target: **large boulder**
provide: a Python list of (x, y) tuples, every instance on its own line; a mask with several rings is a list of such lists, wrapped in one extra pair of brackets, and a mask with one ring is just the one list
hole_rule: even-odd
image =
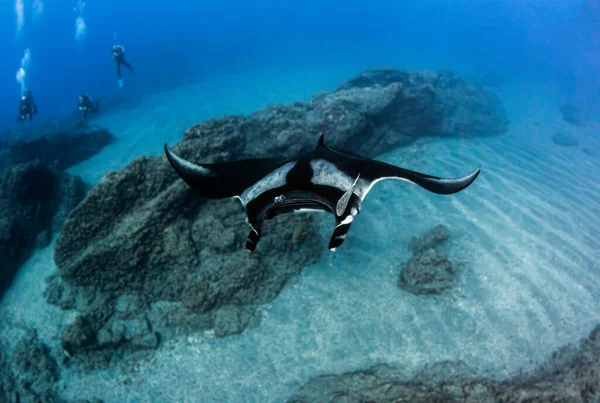
[[(123, 325), (113, 323), (119, 299), (124, 294), (141, 301), (130, 315), (126, 306), (120, 315), (148, 321), (147, 333), (157, 332), (161, 338), (175, 334), (177, 328), (183, 332), (214, 329), (217, 336), (235, 334), (256, 323), (251, 307), (271, 301), (291, 277), (295, 276), (307, 265), (318, 261), (322, 250), (314, 215), (286, 215), (269, 222), (257, 250), (251, 256), (242, 248), (248, 232), (243, 209), (236, 200), (206, 200), (196, 195), (178, 177), (163, 156), (137, 158), (120, 171), (107, 174), (68, 218), (55, 246), (55, 260), (64, 285), (52, 280), (54, 289), (46, 294), (63, 306), (71, 306), (73, 301), (83, 317), (76, 326), (87, 334), (84, 345), (69, 342), (71, 353), (132, 345), (120, 330), (111, 338)], [(246, 158), (296, 154), (315, 148), (320, 133), (324, 133), (328, 145), (346, 148), (364, 155), (374, 156), (425, 135), (477, 136), (503, 133), (507, 125), (501, 104), (480, 87), (466, 83), (449, 73), (408, 73), (391, 70), (367, 71), (331, 93), (319, 93), (306, 103), (296, 102), (286, 106), (274, 105), (247, 116), (227, 116), (190, 127), (173, 151), (192, 161), (217, 162)], [(66, 291), (65, 284), (74, 289)]]
[(12, 167), (0, 177), (0, 297), (11, 281), (18, 268), (29, 256), (32, 250), (37, 246), (47, 246), (51, 239), (52, 233), (57, 231), (69, 212), (85, 195), (87, 187), (80, 179), (44, 166), (37, 162), (22, 164)]
[(450, 230), (445, 225), (439, 225), (422, 237), (416, 237), (412, 239), (411, 244), (413, 254), (411, 258), (401, 270), (400, 277), (398, 284), (400, 288), (416, 295), (435, 295), (440, 294), (450, 289), (456, 284), (459, 271), (459, 265), (449, 260), (445, 254), (436, 248), (450, 238)]
[(584, 127), (588, 125), (590, 121), (590, 116), (588, 112), (581, 107), (570, 104), (565, 104), (560, 107), (560, 111), (565, 121), (570, 123), (576, 126)]
[(499, 381), (495, 379), (478, 376), (462, 362), (442, 362), (423, 370), (411, 379), (404, 377), (400, 369), (387, 365), (379, 365), (355, 372), (337, 375), (325, 375), (310, 380), (286, 401), (291, 403), (318, 402), (490, 402), (597, 402), (600, 396), (600, 325), (592, 333), (577, 346), (565, 347), (554, 353), (551, 359), (537, 368), (530, 374), (523, 374), (513, 378)]

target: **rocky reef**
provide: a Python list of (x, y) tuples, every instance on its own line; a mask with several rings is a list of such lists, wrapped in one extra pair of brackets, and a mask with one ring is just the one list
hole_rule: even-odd
[(551, 137), (554, 144), (555, 144), (562, 147), (574, 147), (579, 145), (578, 141), (570, 135), (566, 135), (561, 133), (556, 133)]
[(7, 350), (0, 345), (0, 401), (7, 402), (57, 402), (57, 382), (59, 378), (59, 368), (57, 362), (52, 356), (48, 347), (39, 341), (35, 331), (30, 330), (26, 336), (18, 342), (10, 358), (8, 357)]
[(62, 132), (28, 141), (21, 140), (3, 144), (0, 149), (0, 262), (0, 297), (10, 284), (20, 265), (28, 258), (35, 247), (43, 247), (48, 245), (53, 235), (57, 233), (69, 213), (84, 197), (89, 187), (79, 178), (62, 171), (90, 157), (115, 140), (107, 130), (97, 127), (78, 126), (70, 132)]
[(563, 117), (563, 120), (576, 126), (584, 127), (588, 125), (590, 120), (590, 114), (582, 108), (571, 104), (565, 104), (561, 106), (560, 111)]
[(505, 402), (597, 402), (600, 396), (600, 325), (577, 346), (567, 346), (554, 353), (550, 359), (530, 373), (518, 375), (511, 379), (499, 380), (476, 375), (474, 371), (461, 362), (443, 362), (423, 370), (412, 378), (406, 378), (400, 369), (384, 364), (359, 371), (338, 375), (327, 375), (312, 379), (303, 386), (287, 401), (291, 403), (316, 402)]
[(78, 125), (69, 132), (61, 132), (55, 133), (49, 136), (42, 136), (33, 140), (27, 141), (17, 141), (9, 146), (10, 164), (14, 165), (21, 163), (37, 160), (43, 165), (55, 167), (56, 169), (63, 170), (67, 169), (85, 160), (98, 153), (101, 149), (115, 141), (114, 136), (106, 129), (96, 126), (90, 126)]
[(416, 237), (412, 240), (411, 245), (414, 254), (401, 271), (399, 282), (399, 287), (404, 290), (412, 293), (416, 295), (423, 295), (440, 294), (447, 290), (451, 289), (456, 282), (456, 278), (459, 272), (459, 265), (449, 260), (445, 254), (437, 249), (440, 245), (450, 238), (451, 234), (447, 226), (439, 225), (429, 232), (422, 238)]
[[(198, 197), (178, 178), (164, 157), (140, 157), (118, 172), (109, 173), (70, 215), (55, 245), (55, 260), (60, 274), (49, 281), (48, 300), (66, 309), (75, 309), (82, 314), (64, 331), (63, 346), (71, 357), (85, 356), (88, 362), (105, 363), (115, 351), (133, 351), (157, 346), (160, 341), (178, 334), (212, 329), (218, 337), (234, 334), (259, 323), (254, 308), (275, 298), (287, 281), (308, 265), (317, 261), (323, 251), (314, 215), (283, 216), (269, 222), (257, 251), (250, 255), (242, 247), (248, 231), (241, 206), (234, 200), (208, 200)], [(394, 70), (370, 70), (341, 85), (334, 92), (317, 94), (309, 102), (270, 106), (248, 116), (227, 116), (190, 127), (173, 150), (191, 161), (216, 162), (246, 158), (297, 154), (315, 147), (320, 133), (324, 133), (328, 144), (372, 156), (409, 143), (422, 136), (468, 136), (497, 135), (506, 130), (507, 121), (500, 102), (480, 87), (463, 81), (449, 72), (433, 73), (410, 73)]]
[(70, 210), (83, 199), (88, 188), (80, 179), (41, 164), (37, 160), (33, 162), (20, 164), (11, 167), (4, 174), (0, 174), (0, 260), (2, 264), (0, 271), (0, 298), (4, 291), (10, 284), (13, 277), (22, 263), (27, 259), (34, 248), (47, 246), (50, 242), (53, 234), (58, 230)]

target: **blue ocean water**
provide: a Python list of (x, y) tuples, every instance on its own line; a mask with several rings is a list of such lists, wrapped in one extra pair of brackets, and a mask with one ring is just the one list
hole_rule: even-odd
[[(31, 0), (10, 2), (5, 0), (0, 18), (0, 43), (4, 51), (0, 72), (0, 107), (3, 127), (13, 123), (20, 87), (14, 79), (26, 48), (31, 50), (31, 61), (27, 69), (26, 85), (33, 89), (43, 114), (60, 114), (70, 111), (81, 92), (105, 96), (117, 91), (110, 47), (115, 40), (126, 45), (127, 54), (136, 67), (137, 80), (128, 80), (127, 90), (150, 94), (157, 87), (180, 85), (197, 80), (209, 81), (216, 75), (253, 69), (310, 67), (337, 68), (342, 66), (356, 69), (385, 65), (413, 68), (494, 69), (512, 77), (555, 80), (570, 90), (589, 90), (587, 83), (597, 76), (597, 5), (592, 1), (539, 1), (531, 2), (499, 1), (473, 2), (469, 1), (393, 2), (382, 1), (368, 2), (307, 1), (300, 6), (275, 1), (225, 2), (123, 2), (107, 0), (85, 2), (82, 15), (87, 29), (76, 39), (77, 1), (43, 2), (43, 11), (37, 16)], [(23, 21), (19, 29), (14, 3), (24, 3)]]
[[(163, 344), (149, 360), (131, 364), (136, 368), (82, 373), (61, 369), (61, 391), (66, 399), (98, 397), (107, 401), (283, 401), (313, 376), (358, 370), (384, 362), (404, 368), (408, 377), (425, 366), (441, 361), (461, 360), (487, 374), (506, 376), (532, 368), (561, 346), (579, 341), (600, 321), (600, 273), (598, 267), (600, 244), (600, 137), (600, 7), (594, 0), (478, 1), (322, 1), (288, 2), (269, 0), (254, 1), (188, 2), (92, 0), (85, 1), (0, 0), (0, 47), (4, 52), (0, 66), (0, 135), (18, 139), (21, 129), (74, 113), (81, 92), (107, 99), (118, 96), (137, 100), (130, 110), (97, 115), (93, 122), (109, 129), (118, 141), (67, 171), (94, 186), (110, 171), (118, 171), (140, 155), (161, 155), (163, 143), (175, 144), (190, 125), (228, 114), (248, 114), (272, 104), (306, 101), (369, 68), (388, 67), (417, 70), (451, 69), (464, 78), (479, 80), (487, 74), (502, 77), (503, 85), (491, 88), (504, 103), (510, 123), (508, 133), (495, 138), (426, 140), (379, 157), (387, 162), (457, 176), (479, 165), (485, 169), (477, 188), (456, 199), (444, 199), (386, 183), (372, 193), (343, 248), (307, 268), (270, 303), (260, 308), (261, 325), (236, 336), (216, 338), (210, 332), (186, 336)], [(469, 262), (458, 293), (452, 298), (429, 298), (397, 293), (398, 265), (411, 257), (407, 246), (413, 238), (441, 223), (450, 226), (460, 245), (450, 256)], [(53, 243), (36, 251), (24, 265), (0, 303), (0, 312), (13, 323), (36, 328), (42, 341), (54, 348), (60, 344), (60, 326), (73, 320), (73, 314), (48, 305), (43, 297), (47, 276), (56, 272)], [(31, 122), (15, 122), (23, 86), (16, 78), (23, 66), (25, 87), (31, 89), (41, 112)], [(114, 43), (122, 44), (135, 72), (123, 71), (124, 86), (120, 88), (110, 50)], [(564, 122), (559, 111), (563, 104), (575, 104), (590, 116), (591, 124), (579, 128)], [(555, 146), (550, 137), (558, 131), (578, 140), (575, 149)], [(13, 347), (18, 334), (7, 328), (0, 332)], [(331, 222), (314, 235), (328, 241)]]

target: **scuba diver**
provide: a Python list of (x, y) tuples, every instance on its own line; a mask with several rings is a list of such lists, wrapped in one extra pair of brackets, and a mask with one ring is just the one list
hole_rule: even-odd
[(79, 96), (79, 105), (78, 109), (81, 111), (84, 111), (83, 120), (86, 120), (89, 112), (90, 111), (95, 114), (99, 110), (100, 100), (96, 101), (95, 105), (94, 105), (90, 96), (86, 94), (83, 94)]
[(30, 89), (26, 89), (24, 93), (20, 100), (19, 105), (19, 114), (17, 120), (18, 121), (28, 120), (32, 120), (33, 116), (38, 113), (38, 108), (33, 99), (32, 93)]
[(123, 87), (123, 84), (121, 72), (121, 65), (122, 65), (129, 69), (130, 72), (133, 72), (133, 68), (129, 62), (125, 59), (124, 48), (122, 45), (112, 45), (112, 56), (115, 61), (117, 65), (117, 72), (119, 80), (119, 87)]

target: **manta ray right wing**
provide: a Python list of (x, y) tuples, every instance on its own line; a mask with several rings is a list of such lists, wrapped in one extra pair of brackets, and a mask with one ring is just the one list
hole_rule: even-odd
[(193, 189), (205, 197), (215, 199), (239, 196), (248, 188), (279, 167), (287, 162), (286, 160), (274, 159), (250, 159), (231, 162), (212, 164), (195, 164), (178, 156), (165, 144), (165, 153), (170, 163), (179, 176)]
[(368, 182), (368, 186), (360, 197), (363, 199), (374, 184), (383, 179), (394, 179), (406, 181), (417, 185), (433, 193), (447, 195), (456, 193), (466, 188), (476, 179), (480, 172), (480, 168), (463, 177), (459, 178), (442, 178), (413, 171), (378, 161), (371, 160), (367, 160), (363, 166), (362, 177)]

